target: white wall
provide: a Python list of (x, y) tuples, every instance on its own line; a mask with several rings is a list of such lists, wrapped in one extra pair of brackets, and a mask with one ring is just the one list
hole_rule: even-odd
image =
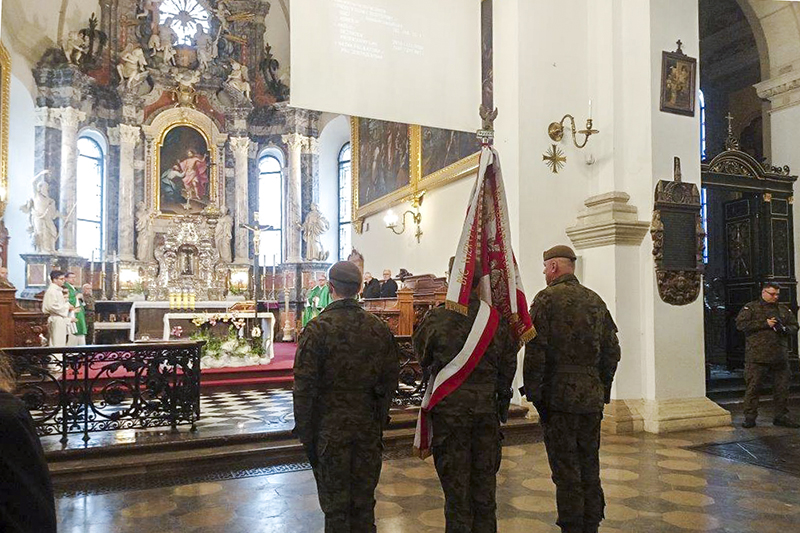
[[(353, 233), (353, 245), (365, 258), (365, 270), (377, 277), (382, 270), (387, 268), (396, 274), (400, 268), (405, 268), (414, 274), (433, 274), (439, 276), (444, 275), (450, 257), (455, 254), (465, 216), (466, 207), (474, 180), (474, 175), (426, 193), (420, 210), (422, 215), (421, 226), (423, 233), (419, 244), (414, 236), (415, 228), (409, 215), (406, 219), (407, 223), (404, 234), (396, 235), (384, 225), (383, 218), (386, 213), (382, 212), (366, 219), (362, 234)], [(406, 203), (391, 208), (399, 216), (406, 210), (411, 209), (410, 204)]]
[[(772, 112), (771, 117), (772, 130), (771, 135), (772, 152), (771, 163), (782, 166), (787, 164), (790, 168), (793, 175), (797, 175), (800, 170), (800, 152), (797, 148), (797, 140), (800, 133), (800, 104), (792, 107), (782, 109)], [(795, 271), (799, 277), (798, 266), (800, 262), (800, 217), (795, 204), (794, 219)], [(799, 187), (795, 182), (795, 191)]]
[(11, 76), (10, 98), (9, 158), (8, 165), (9, 200), (4, 219), (10, 235), (8, 255), (9, 280), (19, 289), (25, 288), (25, 263), (20, 257), (20, 253), (33, 253), (33, 247), (27, 230), (28, 224), (27, 215), (21, 212), (20, 208), (32, 197), (32, 178), (34, 174), (34, 150), (35, 142), (34, 119), (34, 102), (29, 92), (16, 76)]
[(338, 238), (338, 159), (339, 153), (344, 144), (350, 141), (350, 126), (349, 117), (339, 115), (326, 123), (319, 137), (319, 206), (321, 211), (330, 223), (331, 229), (321, 237), (323, 247), (326, 251), (330, 251), (329, 261), (333, 262), (338, 260), (337, 256), (339, 247)]

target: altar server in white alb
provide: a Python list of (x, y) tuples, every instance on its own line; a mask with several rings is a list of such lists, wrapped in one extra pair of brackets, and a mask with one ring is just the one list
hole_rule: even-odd
[(67, 337), (69, 314), (72, 307), (68, 302), (63, 293), (63, 287), (65, 283), (65, 272), (58, 270), (52, 270), (50, 274), (51, 283), (45, 293), (42, 304), (42, 312), (48, 315), (49, 346), (67, 346)]

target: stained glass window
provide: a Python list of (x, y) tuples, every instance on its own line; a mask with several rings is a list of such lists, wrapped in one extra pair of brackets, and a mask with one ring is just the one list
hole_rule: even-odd
[(159, 20), (160, 24), (167, 24), (174, 30), (177, 35), (177, 44), (192, 45), (198, 26), (202, 27), (206, 33), (210, 33), (210, 24), (209, 26), (210, 15), (207, 9), (197, 0), (164, 0), (159, 7)]

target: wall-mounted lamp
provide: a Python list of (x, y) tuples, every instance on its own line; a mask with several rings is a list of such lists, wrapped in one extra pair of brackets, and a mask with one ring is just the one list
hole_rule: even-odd
[(387, 228), (391, 229), (395, 234), (399, 235), (403, 233), (406, 226), (406, 215), (411, 215), (413, 222), (416, 226), (415, 236), (418, 244), (423, 233), (420, 226), (421, 222), (421, 214), (419, 209), (424, 195), (424, 191), (415, 194), (411, 199), (411, 203), (413, 210), (406, 210), (402, 215), (402, 225), (398, 228), (399, 217), (392, 211), (388, 211), (384, 218), (384, 222)]
[[(588, 118), (586, 124), (586, 128), (581, 130), (577, 130), (574, 117), (567, 113), (561, 120), (560, 122), (552, 122), (548, 128), (548, 136), (555, 142), (559, 142), (563, 139), (564, 131), (564, 121), (568, 119), (570, 120), (572, 138), (573, 142), (577, 148), (581, 149), (585, 147), (591, 135), (599, 133), (599, 130), (593, 129), (593, 122), (592, 118)], [(584, 135), (583, 142), (579, 144), (576, 137), (577, 134)]]

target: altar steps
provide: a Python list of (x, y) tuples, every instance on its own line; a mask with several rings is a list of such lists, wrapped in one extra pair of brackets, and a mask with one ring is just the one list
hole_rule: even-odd
[[(143, 444), (122, 444), (104, 447), (47, 451), (46, 456), (55, 488), (59, 493), (93, 492), (113, 490), (130, 490), (155, 486), (168, 486), (229, 477), (240, 477), (287, 470), (307, 468), (305, 453), (302, 446), (288, 430), (270, 432), (185, 439), (177, 435), (174, 441)], [(392, 458), (411, 455), (416, 417), (412, 411), (396, 415), (384, 435), (385, 457)], [(514, 406), (510, 413), (510, 420), (504, 429), (505, 443), (534, 442), (542, 437), (539, 424), (525, 419), (526, 409)]]

